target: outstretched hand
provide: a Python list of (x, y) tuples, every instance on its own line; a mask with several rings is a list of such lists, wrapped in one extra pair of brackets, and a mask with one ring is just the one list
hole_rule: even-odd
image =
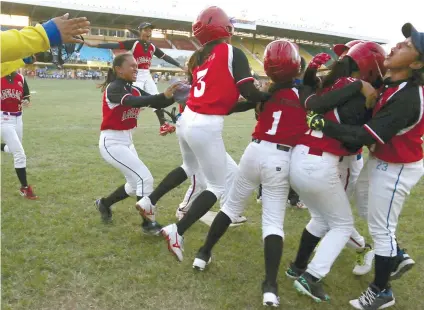
[(88, 21), (86, 17), (81, 17), (69, 19), (69, 13), (66, 13), (65, 15), (51, 19), (56, 25), (61, 35), (62, 43), (82, 43), (84, 42), (79, 36), (83, 34), (87, 34), (89, 31), (90, 22)]
[(309, 64), (308, 67), (309, 68), (318, 70), (321, 66), (328, 62), (331, 58), (331, 57), (329, 54), (325, 53), (320, 53), (316, 55), (315, 55)]

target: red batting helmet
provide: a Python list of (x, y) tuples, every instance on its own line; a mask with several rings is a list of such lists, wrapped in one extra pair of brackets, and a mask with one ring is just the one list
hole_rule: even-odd
[(301, 66), (301, 59), (298, 46), (294, 43), (284, 40), (277, 40), (268, 44), (265, 50), (264, 55), (264, 69), (268, 77), (275, 82), (287, 82), (292, 80), (299, 74)]
[(354, 47), (350, 48), (346, 55), (353, 59), (357, 65), (359, 69), (360, 75), (360, 79), (372, 83), (376, 81), (378, 77), (383, 78), (385, 74), (386, 70), (383, 64), (386, 56), (386, 52), (384, 50), (379, 44), (372, 42), (364, 42), (355, 45)]
[(365, 41), (359, 40), (355, 40), (348, 42), (345, 44), (337, 44), (333, 46), (333, 50), (336, 55), (340, 57), (343, 53), (344, 52), (348, 50), (354, 46), (359, 43), (363, 43)]
[(194, 22), (192, 26), (193, 35), (197, 38), (202, 45), (215, 40), (223, 38), (228, 38), (232, 36), (234, 29), (234, 27), (230, 19), (227, 15), (220, 7), (212, 6), (200, 12), (200, 13)]

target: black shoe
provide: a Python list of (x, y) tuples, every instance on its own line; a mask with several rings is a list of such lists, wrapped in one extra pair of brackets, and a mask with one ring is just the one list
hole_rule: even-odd
[(415, 265), (415, 261), (406, 253), (406, 249), (401, 249), (398, 253), (396, 257), (396, 261), (394, 269), (391, 273), (390, 278), (391, 281), (399, 279)]
[(392, 291), (390, 287), (387, 288), (381, 291), (378, 287), (373, 284), (369, 284), (371, 285), (360, 295), (358, 299), (350, 300), (350, 305), (354, 307), (355, 309), (370, 310), (382, 309), (390, 307), (395, 304), (395, 299)]
[(295, 281), (294, 282), (294, 286), (297, 291), (304, 295), (308, 295), (317, 302), (328, 301), (330, 300), (329, 296), (325, 292), (323, 288), (322, 282), (313, 278), (313, 276), (306, 272)]
[(158, 222), (154, 221), (154, 222), (146, 220), (144, 220), (141, 226), (142, 228), (143, 233), (150, 235), (156, 236), (160, 235), (160, 232), (163, 227)]
[(100, 212), (101, 218), (104, 223), (110, 223), (112, 220), (112, 211), (110, 205), (109, 207), (105, 205), (102, 203), (102, 199), (97, 199), (95, 202), (96, 207), (99, 212)]
[(262, 284), (263, 301), (263, 305), (266, 306), (274, 307), (278, 307), (280, 298), (278, 296), (278, 287), (276, 283), (274, 284), (273, 285), (265, 281)]
[(296, 279), (300, 277), (305, 271), (304, 269), (301, 269), (295, 266), (296, 265), (292, 262), (289, 267), (285, 272), (286, 276), (292, 279)]

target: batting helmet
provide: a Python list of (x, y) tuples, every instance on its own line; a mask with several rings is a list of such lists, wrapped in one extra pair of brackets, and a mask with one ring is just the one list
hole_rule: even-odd
[(227, 15), (220, 7), (212, 6), (200, 12), (200, 13), (194, 22), (192, 26), (193, 35), (197, 38), (202, 45), (204, 45), (212, 41), (223, 38), (228, 38), (233, 35), (234, 27), (230, 19)]
[(287, 82), (292, 80), (299, 74), (301, 66), (301, 59), (298, 46), (294, 43), (284, 40), (277, 40), (268, 44), (265, 50), (264, 55), (264, 69), (268, 77), (275, 82)]
[(345, 44), (337, 44), (333, 46), (333, 50), (336, 55), (340, 57), (344, 52), (348, 50), (354, 46), (359, 43), (363, 43), (365, 41), (359, 40), (353, 40), (349, 42), (348, 42)]
[(359, 69), (360, 75), (360, 79), (372, 83), (376, 81), (378, 77), (383, 78), (385, 74), (386, 70), (383, 64), (386, 56), (386, 52), (384, 50), (379, 44), (372, 42), (364, 42), (355, 45), (354, 47), (350, 48), (346, 55), (347, 56), (354, 60)]

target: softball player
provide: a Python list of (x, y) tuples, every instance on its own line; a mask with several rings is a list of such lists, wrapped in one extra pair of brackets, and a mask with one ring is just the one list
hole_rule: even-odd
[[(353, 228), (353, 219), (348, 198), (339, 174), (339, 163), (341, 158), (350, 154), (338, 141), (325, 136), (321, 132), (309, 131), (294, 149), (290, 170), (290, 178), (293, 188), (297, 191), (308, 206), (311, 214), (311, 219), (303, 233), (296, 260), (286, 273), (289, 277), (296, 278), (294, 285), (298, 291), (311, 297), (317, 301), (329, 300), (329, 296), (324, 291), (320, 280), (328, 274), (332, 265), (350, 238), (360, 240), (352, 245), (360, 249), (364, 255), (372, 247), (366, 245), (363, 237)], [(375, 61), (382, 63), (384, 59), (384, 50), (375, 43), (372, 47), (368, 46), (363, 49), (370, 50), (373, 57), (371, 64), (365, 63), (360, 53), (347, 57), (338, 63), (323, 82), (324, 91), (321, 96), (328, 96), (327, 100), (314, 101), (317, 96), (310, 96), (305, 102), (305, 108), (314, 110), (328, 111), (326, 117), (341, 122), (340, 114), (346, 115), (342, 121), (357, 122), (366, 116), (365, 102), (361, 93), (367, 98), (373, 96), (375, 91), (369, 83), (359, 81), (352, 83), (345, 88), (337, 90), (339, 84), (345, 84), (349, 78), (341, 78), (336, 74), (343, 71), (350, 75), (362, 75), (366, 72), (372, 81), (380, 75)], [(319, 54), (312, 61), (309, 66), (315, 70), (329, 59), (329, 55)], [(321, 237), (321, 242), (318, 246), (314, 257), (308, 265), (308, 260)], [(337, 67), (346, 67), (345, 71)]]
[[(154, 27), (151, 23), (143, 22), (138, 27), (140, 38), (136, 40), (130, 40), (114, 43), (108, 43), (92, 44), (86, 41), (85, 44), (91, 47), (110, 49), (120, 49), (130, 51), (136, 60), (138, 65), (137, 77), (137, 81), (133, 84), (147, 93), (153, 95), (158, 94), (158, 89), (151, 75), (150, 70), (151, 62), (153, 55), (163, 60), (184, 70), (185, 68), (177, 61), (168, 55), (165, 54), (160, 48), (156, 47), (153, 43), (149, 42), (151, 38)], [(165, 135), (175, 131), (175, 127), (166, 122), (165, 121), (163, 111), (155, 110), (156, 113), (161, 126), (160, 129), (160, 135)]]
[(406, 197), (424, 174), (423, 162), (422, 139), (424, 132), (424, 82), (422, 78), (422, 70), (424, 66), (424, 32), (419, 32), (410, 24), (406, 24), (401, 28), (406, 40), (397, 44), (386, 58), (384, 64), (390, 77), (385, 80), (385, 85), (373, 112), (372, 119), (363, 126), (340, 125), (323, 119), (321, 115), (310, 115), (309, 122), (314, 130), (323, 130), (324, 134), (337, 139), (348, 145), (366, 145), (370, 147), (371, 154), (361, 174), (368, 182), (369, 186), (368, 195), (368, 226), (374, 241), (375, 251), (375, 277), (373, 283), (356, 299), (349, 301), (355, 309), (382, 309), (395, 305), (395, 299), (389, 283), (395, 264), (402, 264), (408, 257), (398, 258), (399, 249), (397, 245), (395, 235), (399, 217)]
[(272, 97), (265, 103), (252, 136), (252, 141), (246, 149), (239, 163), (239, 171), (230, 190), (229, 197), (212, 224), (205, 243), (198, 252), (192, 267), (202, 271), (210, 261), (212, 248), (223, 235), (230, 224), (241, 215), (250, 196), (257, 187), (262, 183), (262, 229), (263, 233), (266, 275), (262, 285), (263, 295), (263, 305), (277, 307), (279, 303), (277, 284), (278, 271), (282, 254), (284, 233), (283, 226), (286, 204), (290, 188), (289, 179), (289, 171), (291, 152), (292, 148), (307, 129), (304, 119), (307, 114), (299, 102), (299, 92), (294, 86), (293, 81), (300, 69), (300, 58), (298, 47), (289, 41), (279, 40), (270, 43), (266, 48), (264, 56), (264, 68), (266, 73), (275, 84), (271, 88)]
[[(99, 142), (100, 153), (104, 160), (122, 172), (126, 179), (126, 183), (121, 186), (108, 196), (97, 200), (96, 205), (104, 222), (109, 222), (112, 218), (111, 205), (130, 196), (136, 196), (138, 201), (145, 195), (149, 195), (153, 190), (153, 178), (149, 170), (139, 158), (133, 143), (132, 132), (137, 127), (137, 120), (141, 107), (163, 108), (170, 105), (174, 102), (172, 96), (178, 84), (171, 86), (162, 94), (150, 95), (132, 84), (136, 79), (137, 73), (137, 62), (131, 54), (120, 54), (113, 60), (113, 68), (109, 69), (108, 75), (102, 88), (103, 92), (103, 103), (102, 107), (103, 117)], [(144, 220), (142, 227), (145, 233), (158, 234), (161, 228), (156, 222)]]
[(209, 7), (201, 12), (193, 24), (193, 34), (199, 40), (203, 47), (192, 55), (194, 58), (192, 70), (193, 81), (185, 110), (177, 122), (177, 133), (184, 164), (168, 174), (151, 195), (143, 197), (136, 205), (146, 218), (155, 219), (154, 206), (161, 197), (193, 175), (200, 168), (206, 177), (207, 188), (193, 202), (192, 206), (185, 216), (177, 223), (163, 228), (162, 233), (167, 240), (169, 250), (182, 262), (183, 256), (183, 234), (200, 218), (204, 215), (225, 192), (225, 185), (227, 160), (225, 147), (222, 137), (224, 118), (236, 103), (240, 93), (247, 99), (254, 102), (263, 102), (267, 95), (257, 90), (253, 84), (254, 79), (251, 75), (247, 58), (243, 52), (227, 43), (233, 32), (234, 28), (227, 14), (221, 9), (217, 7)]
[(16, 72), (14, 72), (1, 78), (1, 134), (3, 142), (1, 145), (1, 151), (13, 154), (15, 171), (21, 184), (20, 193), (23, 197), (33, 200), (39, 198), (33, 191), (32, 187), (27, 183), (26, 164), (26, 156), (22, 144), (23, 131), (22, 110), (22, 106), (28, 107), (30, 103), (30, 92), (26, 81), (22, 75)]

